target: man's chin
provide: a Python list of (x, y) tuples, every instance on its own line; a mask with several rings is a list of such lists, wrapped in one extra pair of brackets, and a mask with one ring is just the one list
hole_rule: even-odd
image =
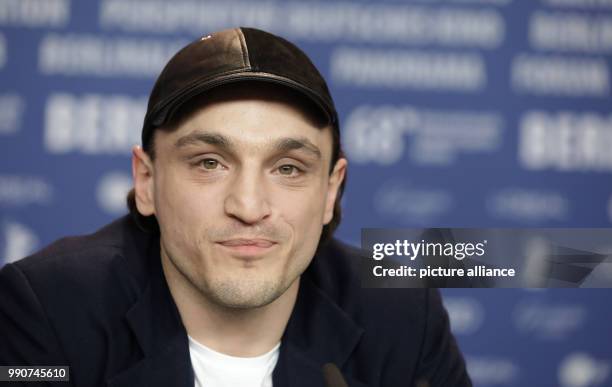
[(234, 309), (250, 309), (263, 307), (273, 302), (277, 299), (286, 291), (286, 287), (282, 287), (280, 283), (256, 281), (259, 283), (246, 283), (244, 281), (225, 281), (209, 288), (208, 293), (208, 298), (217, 305), (225, 308)]

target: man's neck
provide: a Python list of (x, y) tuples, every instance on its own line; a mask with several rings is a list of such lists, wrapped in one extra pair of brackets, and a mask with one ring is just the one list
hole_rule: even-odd
[(281, 339), (296, 301), (299, 287), (299, 276), (282, 295), (271, 303), (262, 307), (245, 309), (225, 307), (212, 302), (185, 278), (168, 258), (162, 252), (162, 268), (172, 296), (176, 305), (188, 335), (200, 343), (214, 350), (231, 356), (244, 357), (251, 357), (263, 354), (271, 350)]

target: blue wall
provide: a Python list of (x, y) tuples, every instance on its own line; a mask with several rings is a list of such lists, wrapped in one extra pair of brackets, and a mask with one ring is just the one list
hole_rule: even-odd
[[(328, 1), (272, 2), (113, 0), (81, 1), (59, 0), (0, 0), (0, 264), (22, 257), (63, 235), (90, 232), (125, 212), (124, 195), (131, 186), (129, 148), (138, 142), (148, 93), (159, 70), (177, 48), (203, 34), (235, 25), (256, 26), (287, 37), (308, 52), (327, 78), (339, 110), (344, 144), (350, 163), (343, 223), (337, 235), (346, 241), (358, 245), (361, 227), (610, 227), (612, 220), (612, 110), (610, 84), (612, 53), (612, 0), (513, 0)], [(612, 315), (609, 290), (448, 290), (443, 291), (455, 332), (465, 354), (477, 386), (612, 386)]]

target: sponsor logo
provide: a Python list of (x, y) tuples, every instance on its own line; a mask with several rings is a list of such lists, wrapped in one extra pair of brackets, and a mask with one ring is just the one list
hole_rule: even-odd
[(584, 13), (555, 11), (549, 12), (542, 11), (531, 14), (528, 34), (531, 47), (541, 50), (551, 50), (565, 52), (579, 52), (597, 54), (604, 54), (612, 52), (612, 18), (597, 14), (589, 15)]
[(476, 386), (502, 385), (506, 386), (515, 384), (519, 378), (520, 372), (519, 366), (513, 361), (507, 358), (495, 357), (471, 356), (466, 356), (466, 364), (469, 375)]
[(567, 219), (569, 215), (570, 204), (566, 197), (557, 192), (552, 191), (538, 190), (518, 188), (506, 188), (496, 192), (489, 196), (486, 201), (486, 208), (491, 215), (498, 218), (514, 220), (526, 223), (537, 223), (545, 221), (563, 221)]
[(104, 38), (90, 34), (71, 34), (63, 35), (52, 33), (44, 36), (39, 46), (38, 67), (42, 74), (50, 75), (77, 76), (111, 77), (152, 78), (156, 76), (174, 53), (188, 42), (181, 40), (166, 41), (166, 40), (126, 38)]
[(8, 94), (0, 94), (0, 135), (5, 135), (17, 133), (21, 129), (23, 116), (25, 109), (25, 103), (22, 97), (17, 94), (10, 93)]
[(542, 111), (529, 111), (522, 116), (520, 123), (518, 154), (519, 161), (526, 170), (587, 171), (612, 171), (612, 153), (609, 148), (612, 143), (612, 115), (604, 116), (596, 113), (584, 112), (584, 113), (565, 111), (550, 113)]
[[(559, 366), (558, 375), (558, 379), (561, 387), (580, 387), (603, 386), (605, 382), (609, 380), (610, 371), (612, 367), (612, 362), (597, 359), (585, 353), (575, 352), (567, 355), (562, 361)], [(605, 385), (610, 385), (606, 383)]]
[(63, 27), (70, 21), (70, 0), (2, 0), (0, 3), (0, 25), (9, 26), (15, 26), (31, 28), (44, 27)]
[(452, 333), (459, 335), (468, 335), (477, 332), (481, 327), (484, 321), (484, 310), (480, 302), (473, 298), (455, 297), (446, 296), (444, 299), (444, 304), (448, 312), (451, 325)]
[(7, 61), (7, 47), (6, 40), (3, 34), (0, 33), (0, 69), (2, 69), (5, 65)]
[(22, 206), (33, 204), (47, 204), (52, 201), (54, 192), (52, 185), (45, 179), (39, 177), (15, 175), (0, 175), (0, 205), (13, 207)]
[(513, 312), (513, 318), (515, 326), (519, 332), (533, 336), (540, 339), (553, 340), (565, 340), (584, 326), (586, 318), (586, 310), (584, 306), (568, 304), (548, 304), (540, 302), (527, 302), (518, 305)]
[(386, 166), (398, 163), (406, 155), (416, 164), (446, 166), (452, 165), (461, 153), (471, 154), (492, 153), (500, 147), (504, 121), (498, 114), (485, 112), (421, 109), (410, 106), (395, 106), (385, 105), (377, 106), (364, 105), (356, 107), (349, 115), (344, 126), (344, 145), (348, 156), (353, 163), (375, 163)]
[(453, 203), (453, 198), (450, 193), (442, 189), (419, 187), (414, 186), (406, 182), (389, 181), (389, 182), (382, 184), (374, 196), (374, 207), (377, 212), (385, 217), (393, 219), (407, 225), (414, 225), (429, 224), (433, 221), (449, 211)]
[(348, 85), (352, 87), (396, 89), (420, 89), (471, 92), (480, 91), (486, 87), (486, 66), (480, 54), (466, 53), (425, 52), (420, 51), (408, 50), (355, 49), (341, 47), (334, 50), (330, 58), (331, 78), (333, 83)]
[(97, 186), (96, 195), (97, 201), (101, 209), (110, 214), (115, 215), (123, 214), (127, 211), (126, 202), (126, 195), (133, 186), (131, 177), (128, 174), (120, 172), (112, 172), (103, 176), (100, 180)]
[(557, 57), (521, 54), (514, 59), (512, 65), (512, 76), (511, 80), (513, 89), (518, 92), (530, 94), (569, 97), (604, 97), (609, 95), (610, 87), (610, 75), (605, 59)]
[(56, 154), (63, 154), (73, 152), (92, 155), (96, 154), (125, 155), (129, 153), (132, 146), (140, 143), (140, 130), (146, 110), (146, 97), (139, 98), (122, 95), (106, 95), (94, 94), (76, 95), (68, 93), (56, 93), (49, 96), (46, 104), (44, 134), (44, 146), (49, 153)]
[[(240, 1), (225, 2), (219, 1), (183, 1), (179, 4), (154, 0), (101, 0), (99, 23), (102, 28), (117, 31), (144, 31), (157, 34), (166, 33), (200, 33), (204, 30), (218, 30), (231, 25), (250, 25), (272, 31), (292, 39), (320, 42), (349, 41), (422, 45), (436, 45), (448, 47), (472, 47), (487, 49), (499, 47), (505, 40), (505, 20), (496, 9), (468, 7), (430, 7), (407, 4), (382, 4), (344, 1), (303, 3), (298, 2)], [(510, 0), (483, 0), (488, 3), (503, 4)]]
[(35, 233), (28, 227), (20, 223), (12, 221), (6, 221), (2, 223), (2, 237), (0, 241), (3, 242), (3, 248), (1, 249), (3, 262), (0, 263), (10, 263), (27, 256), (34, 252), (39, 247), (39, 239)]

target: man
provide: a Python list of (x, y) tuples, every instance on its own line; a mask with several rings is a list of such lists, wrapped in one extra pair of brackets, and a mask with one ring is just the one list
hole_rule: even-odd
[(345, 386), (470, 386), (462, 357), (449, 330), (448, 320), (437, 290), (361, 289), (358, 275), (359, 255), (330, 237), (340, 219), (340, 203), (347, 163), (341, 152), (337, 113), (323, 78), (302, 51), (283, 39), (256, 29), (238, 28), (203, 37), (180, 50), (165, 67), (152, 90), (142, 133), (142, 147), (133, 148), (132, 167), (135, 186), (128, 199), (131, 214), (90, 235), (63, 239), (32, 256), (3, 268), (0, 273), (0, 365), (69, 365), (71, 384), (77, 386)]

